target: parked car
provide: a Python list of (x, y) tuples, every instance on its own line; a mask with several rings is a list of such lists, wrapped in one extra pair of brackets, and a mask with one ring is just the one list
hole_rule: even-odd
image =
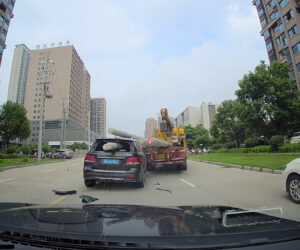
[(144, 183), (146, 175), (146, 168), (147, 160), (140, 144), (135, 139), (107, 138), (102, 138), (96, 140), (92, 147), (85, 157), (83, 172), (85, 185), (88, 187), (94, 186), (98, 180), (124, 182), (133, 182), (139, 187), (144, 187)]
[(57, 150), (53, 152), (51, 158), (56, 158), (69, 159), (73, 157), (74, 156), (74, 152), (70, 149), (59, 149), (61, 150)]
[(300, 131), (298, 132), (293, 134), (292, 139), (291, 137), (290, 143), (299, 143), (300, 141)]
[(289, 195), (290, 199), (294, 202), (300, 204), (300, 158), (298, 158), (293, 160), (287, 164), (285, 169), (282, 174), (283, 178), (283, 182), (284, 188)]

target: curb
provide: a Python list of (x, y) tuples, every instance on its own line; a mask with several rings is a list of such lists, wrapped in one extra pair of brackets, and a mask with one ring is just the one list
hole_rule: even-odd
[(276, 170), (265, 168), (254, 167), (246, 166), (231, 164), (217, 162), (207, 161), (195, 159), (188, 159), (188, 160), (200, 162), (217, 165), (230, 168), (236, 168), (251, 171), (262, 172), (266, 173), (275, 174), (281, 175), (283, 171), (281, 170)]
[(21, 168), (28, 167), (32, 166), (39, 165), (51, 164), (60, 162), (61, 161), (57, 161), (53, 162), (48, 162), (42, 163), (32, 164), (22, 165), (10, 166), (4, 167), (0, 167), (0, 172), (3, 171), (11, 169)]

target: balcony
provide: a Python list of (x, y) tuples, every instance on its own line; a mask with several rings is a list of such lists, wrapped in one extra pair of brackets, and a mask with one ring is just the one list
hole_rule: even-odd
[(260, 33), (263, 37), (264, 32), (272, 27), (277, 21), (277, 20), (275, 17), (272, 21), (262, 28), (261, 32)]

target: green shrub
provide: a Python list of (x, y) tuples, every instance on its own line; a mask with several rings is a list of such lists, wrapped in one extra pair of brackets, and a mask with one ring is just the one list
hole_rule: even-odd
[(224, 144), (225, 148), (229, 149), (237, 147), (236, 146), (236, 142), (232, 141), (233, 142), (228, 142)]
[(271, 152), (271, 146), (267, 145), (261, 145), (259, 146), (258, 146), (251, 148), (248, 149), (248, 153), (262, 153)]
[(42, 151), (45, 153), (51, 152), (52, 150), (52, 148), (48, 145), (43, 145), (42, 147)]
[(300, 152), (300, 142), (298, 143), (294, 143), (292, 144), (288, 143), (281, 146), (280, 145), (278, 151), (281, 152)]
[(0, 154), (0, 159), (11, 159), (24, 158), (24, 155), (12, 154)]
[(210, 147), (215, 150), (223, 148), (222, 147), (222, 145), (220, 144), (214, 144)]
[(30, 147), (28, 146), (22, 146), (20, 149), (22, 153), (27, 155), (27, 153), (28, 155), (30, 151)]
[(259, 145), (259, 138), (248, 138), (245, 140), (245, 144), (247, 148), (251, 148)]
[(7, 154), (11, 154), (20, 153), (20, 147), (16, 145), (8, 147), (7, 152)]
[(281, 145), (283, 145), (284, 141), (284, 140), (283, 136), (277, 135), (273, 136), (272, 136), (269, 141), (270, 145), (271, 145), (272, 151), (278, 151), (278, 147)]
[(29, 159), (28, 158), (24, 158), (23, 157), (22, 162), (28, 162)]

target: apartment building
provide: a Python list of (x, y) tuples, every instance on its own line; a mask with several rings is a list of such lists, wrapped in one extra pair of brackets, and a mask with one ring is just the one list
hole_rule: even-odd
[(20, 44), (15, 46), (13, 58), (10, 75), (8, 94), (7, 100), (18, 103), (19, 104), (24, 105), (27, 76), (28, 69), (30, 56), (30, 49), (24, 44)]
[[(55, 129), (55, 136), (51, 139), (59, 142), (61, 126), (65, 127), (66, 130), (80, 127), (84, 136), (81, 140), (85, 140), (89, 125), (90, 97), (90, 76), (88, 71), (85, 67), (75, 48), (71, 45), (55, 47), (31, 50), (27, 76), (24, 105), (27, 111), (27, 117), (31, 122), (32, 133), (28, 143), (36, 143), (38, 140), (38, 122), (41, 115), (41, 106), (45, 99), (44, 111), (43, 116), (45, 129), (44, 130), (43, 143), (48, 143), (46, 132)], [(63, 140), (74, 141), (78, 141), (80, 138), (70, 136), (75, 133), (65, 131)]]
[(145, 129), (144, 136), (145, 138), (152, 137), (153, 135), (153, 130), (158, 128), (158, 123), (156, 119), (154, 118), (147, 118), (145, 124)]
[(270, 63), (274, 61), (285, 62), (289, 65), (291, 79), (295, 80), (300, 91), (300, 37), (299, 33), (300, 19), (300, 0), (253, 0), (253, 4), (256, 6), (262, 29), (260, 33), (264, 38)]
[(3, 53), (5, 48), (6, 48), (6, 39), (10, 22), (14, 15), (13, 16), (13, 11), (15, 3), (15, 0), (0, 0), (0, 65), (1, 65)]
[(99, 98), (92, 98), (91, 101), (90, 121), (90, 129), (94, 132), (98, 134), (102, 137), (105, 137), (106, 135), (106, 99), (103, 97)]

